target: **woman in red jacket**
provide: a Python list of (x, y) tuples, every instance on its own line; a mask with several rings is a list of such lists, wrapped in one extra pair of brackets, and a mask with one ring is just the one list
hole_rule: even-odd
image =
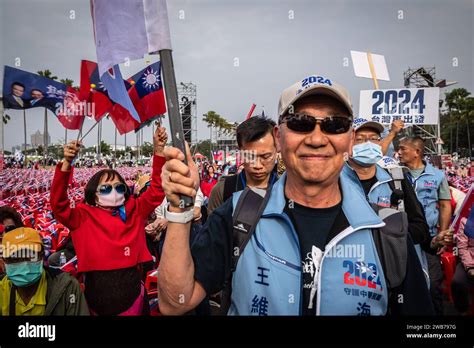
[(153, 259), (146, 246), (145, 233), (146, 219), (164, 199), (164, 193), (161, 186), (161, 170), (166, 160), (162, 155), (167, 139), (165, 128), (157, 128), (154, 137), (154, 152), (151, 184), (148, 190), (138, 198), (134, 198), (130, 193), (123, 178), (114, 170), (107, 169), (97, 172), (86, 185), (84, 202), (71, 208), (67, 193), (68, 183), (73, 171), (70, 165), (78, 153), (80, 144), (74, 141), (64, 147), (64, 161), (57, 165), (51, 189), (51, 205), (55, 218), (71, 230), (71, 235), (78, 259), (78, 272), (85, 274), (85, 296), (92, 313), (99, 315), (141, 315), (144, 307), (144, 291), (138, 266)]

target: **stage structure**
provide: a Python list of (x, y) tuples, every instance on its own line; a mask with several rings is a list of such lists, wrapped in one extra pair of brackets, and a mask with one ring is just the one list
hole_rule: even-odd
[[(408, 88), (422, 88), (439, 87), (440, 89), (457, 83), (456, 81), (446, 81), (446, 79), (436, 80), (436, 71), (435, 67), (421, 67), (416, 69), (409, 68), (404, 73), (404, 85)], [(425, 141), (425, 149), (426, 153), (431, 155), (436, 154), (441, 155), (443, 142), (441, 139), (440, 124), (438, 120), (438, 125), (413, 126), (413, 134), (422, 137)], [(439, 106), (442, 107), (442, 100), (440, 100)]]
[(197, 96), (196, 85), (191, 82), (187, 83), (182, 82), (176, 87), (178, 88), (179, 106), (182, 119), (184, 136), (189, 145), (194, 145), (197, 141)]

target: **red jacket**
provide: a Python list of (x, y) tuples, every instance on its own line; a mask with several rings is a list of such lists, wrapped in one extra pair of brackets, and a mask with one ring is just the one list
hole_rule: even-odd
[(51, 206), (56, 219), (71, 230), (71, 235), (77, 255), (78, 263), (78, 272), (84, 272), (100, 270), (111, 270), (132, 267), (138, 264), (153, 260), (146, 246), (145, 233), (145, 224), (146, 220), (156, 207), (161, 204), (165, 196), (161, 184), (161, 171), (166, 159), (155, 155), (153, 159), (153, 168), (151, 185), (146, 192), (136, 199), (132, 195), (125, 203), (126, 219), (124, 223), (119, 215), (98, 207), (88, 205), (84, 203), (78, 204), (76, 208), (71, 208), (67, 193), (68, 182), (73, 171), (61, 172), (61, 163), (57, 166), (51, 188)]
[(210, 198), (210, 195), (213, 188), (217, 183), (217, 180), (213, 178), (212, 179), (204, 180), (201, 181), (200, 188), (204, 196)]

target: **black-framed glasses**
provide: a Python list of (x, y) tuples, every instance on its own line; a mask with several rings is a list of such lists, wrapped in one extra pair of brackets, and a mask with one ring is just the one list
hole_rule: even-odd
[(332, 135), (341, 134), (348, 132), (352, 124), (352, 118), (345, 116), (338, 116), (340, 115), (321, 117), (316, 117), (309, 115), (298, 113), (290, 114), (282, 117), (280, 123), (286, 123), (288, 128), (293, 131), (303, 133), (307, 133), (312, 132), (319, 121), (321, 129), (324, 133)]
[(113, 188), (119, 194), (125, 194), (125, 193), (127, 189), (126, 185), (122, 183), (116, 183), (114, 184), (104, 184), (99, 186), (97, 190), (98, 194), (101, 195), (107, 195), (111, 193)]

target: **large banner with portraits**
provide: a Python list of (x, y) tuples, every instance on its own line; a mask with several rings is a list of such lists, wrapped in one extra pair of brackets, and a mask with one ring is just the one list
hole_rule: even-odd
[(3, 96), (3, 104), (5, 109), (27, 109), (37, 107), (45, 107), (57, 114), (62, 107), (67, 93), (67, 85), (42, 76), (32, 73), (11, 67), (5, 65), (4, 73)]
[(14, 109), (23, 110), (38, 107), (43, 107), (49, 109), (55, 114), (62, 125), (68, 129), (80, 129), (84, 119), (84, 115), (88, 115), (91, 113), (86, 102), (82, 102), (79, 98), (79, 92), (74, 89), (54, 80), (32, 73), (11, 67), (5, 66), (4, 73), (3, 96), (3, 105), (5, 109)]

